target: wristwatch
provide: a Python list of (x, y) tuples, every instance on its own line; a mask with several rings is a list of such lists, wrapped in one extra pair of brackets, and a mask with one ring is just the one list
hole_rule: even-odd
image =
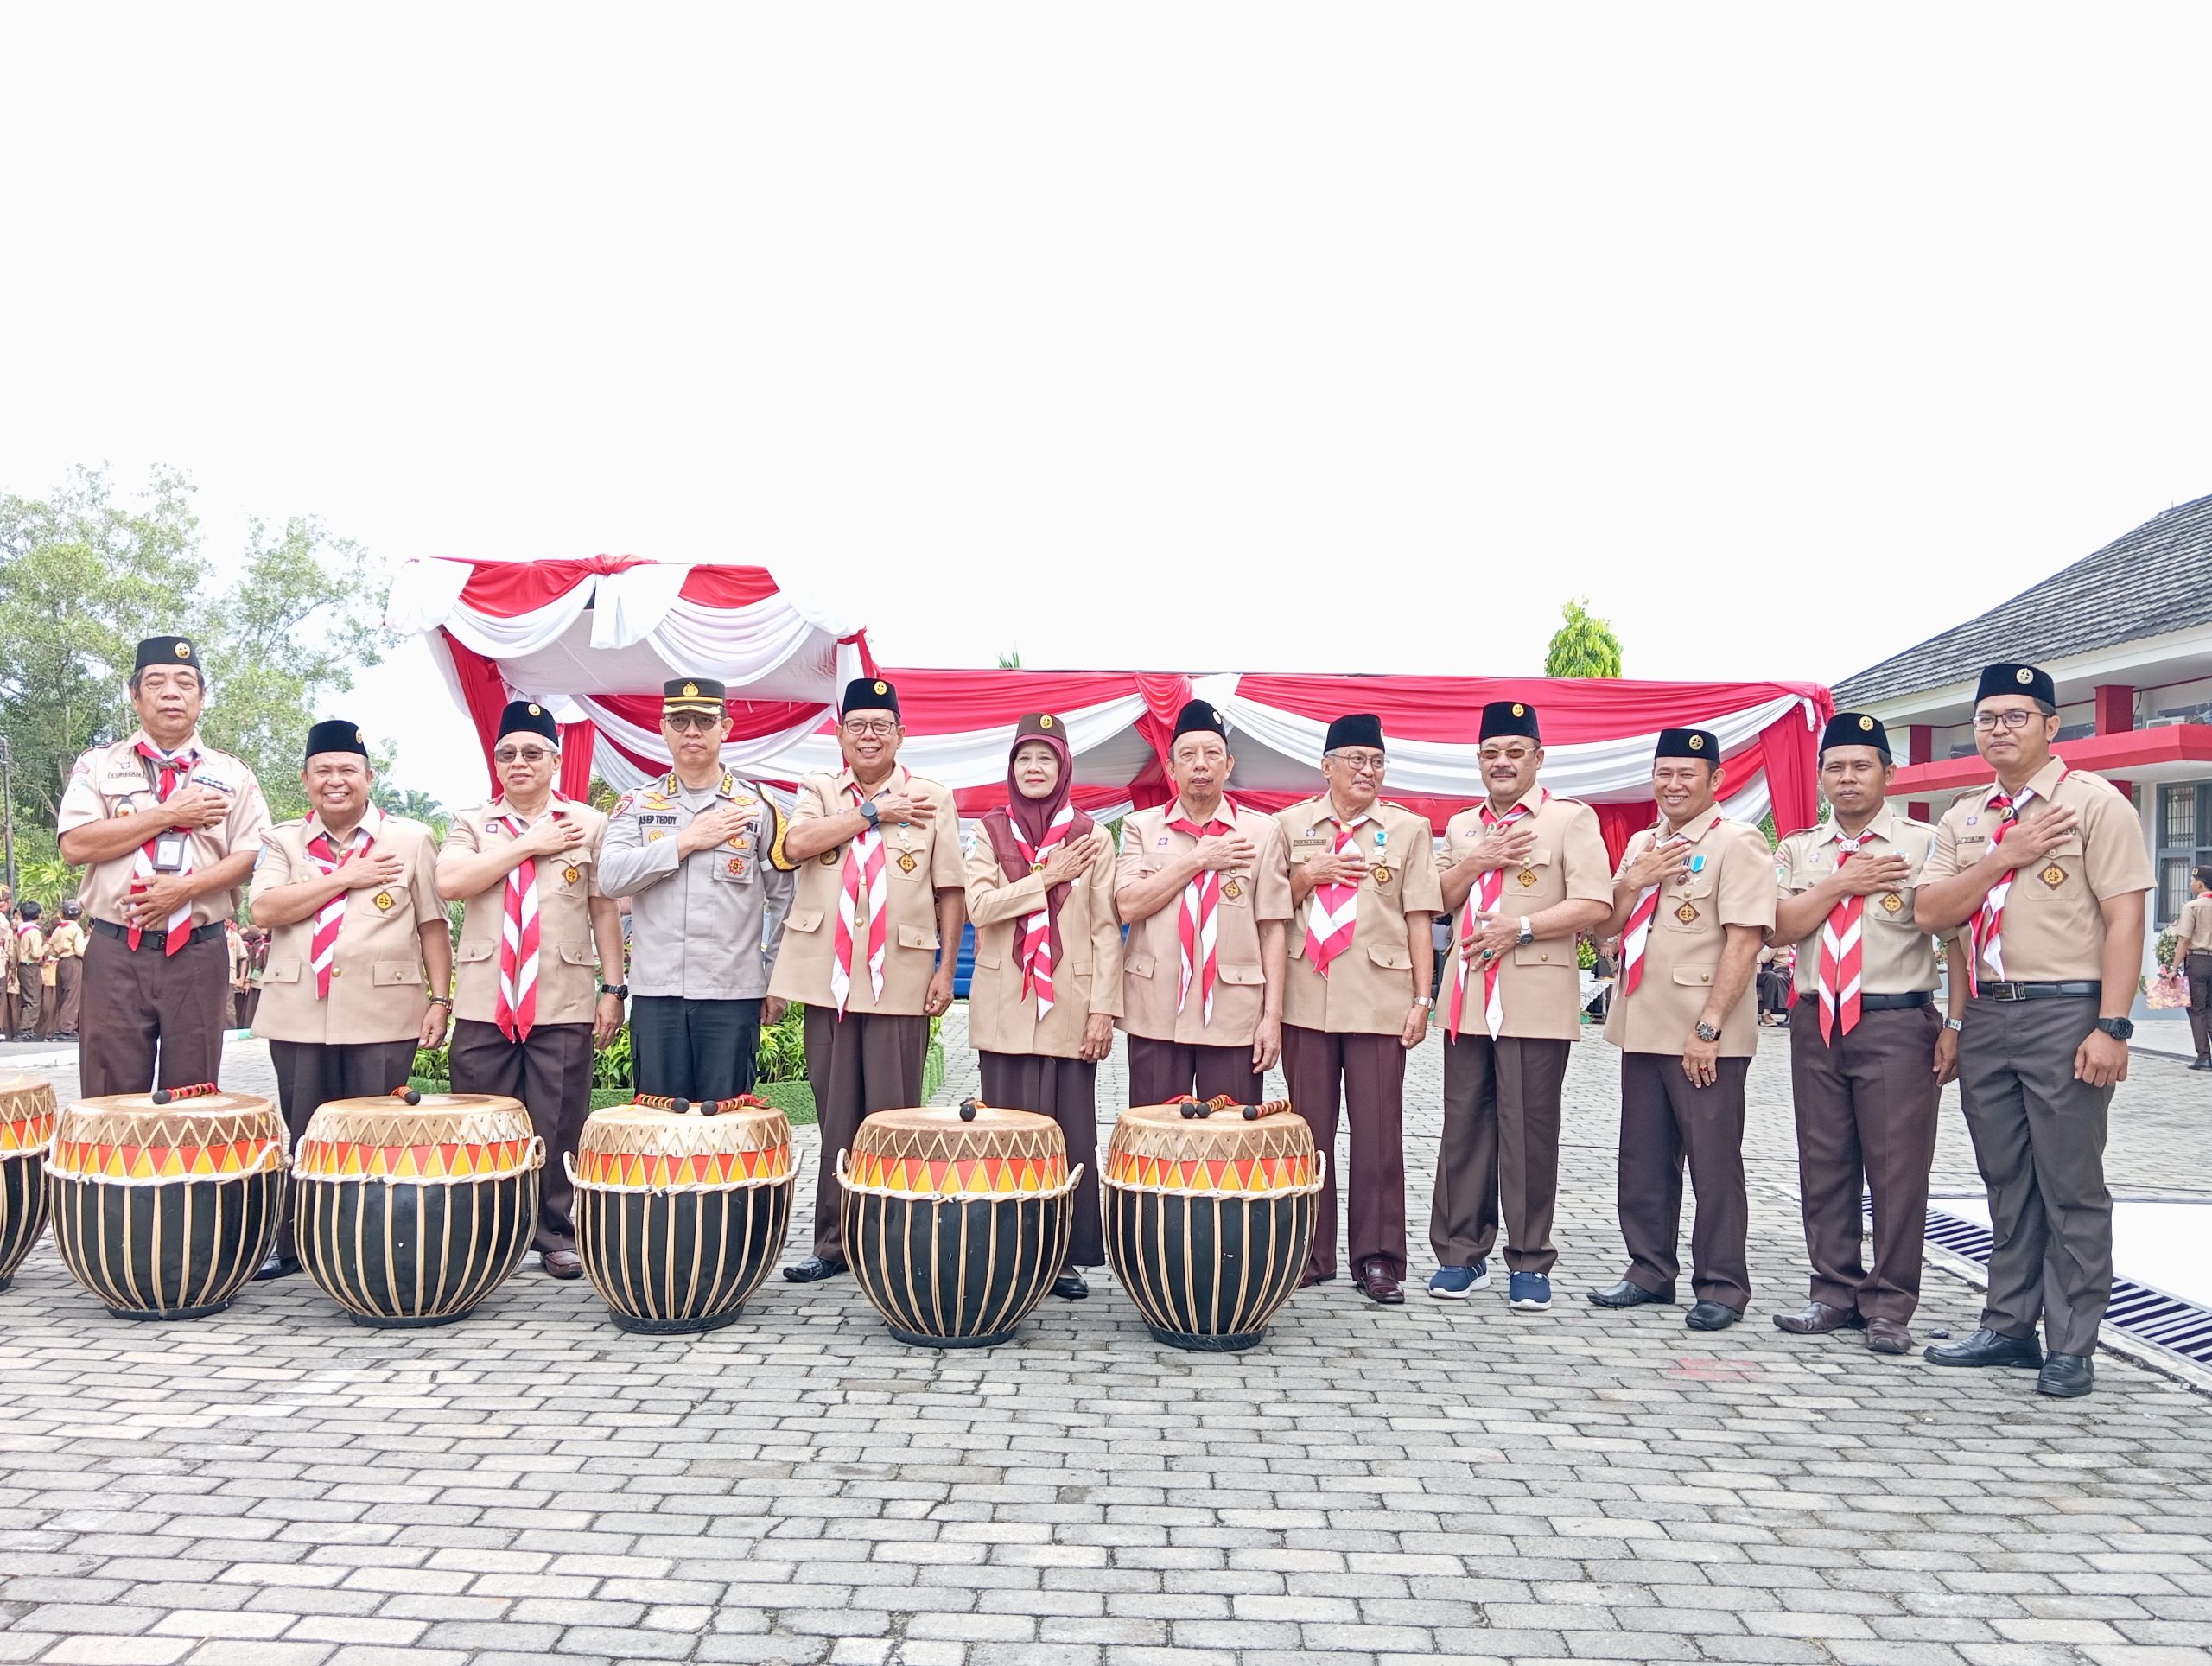
[(626, 999), (629, 996), (630, 991), (626, 984), (614, 985), (603, 982), (600, 986), (600, 993), (603, 995), (613, 995)]
[(1433, 1009), (1435, 1002), (1433, 995), (1425, 995), (1416, 998), (1413, 1004), (1417, 1007), (1430, 1010)]
[(2134, 1029), (2132, 1019), (2123, 1016), (2113, 1018), (2101, 1018), (2096, 1021), (2095, 1027), (2116, 1040), (2125, 1042), (2132, 1038)]
[(859, 812), (872, 830), (880, 827), (880, 811), (876, 804), (873, 799), (861, 804), (859, 807)]
[(1963, 1032), (1963, 1021), (1962, 1018), (1950, 1017), (1946, 1019), (1946, 1027), (1953, 1032)]
[(1519, 922), (1519, 930), (1516, 940), (1517, 945), (1525, 946), (1535, 941), (1529, 919), (1526, 917), (1521, 917)]
[(1695, 1027), (1694, 1033), (1698, 1040), (1707, 1043), (1717, 1042), (1720, 1038), (1720, 1030), (1716, 1027), (1709, 1023), (1700, 1022)]

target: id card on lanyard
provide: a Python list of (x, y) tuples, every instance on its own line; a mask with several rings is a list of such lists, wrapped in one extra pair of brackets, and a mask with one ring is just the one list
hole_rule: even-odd
[(156, 836), (152, 861), (155, 873), (163, 874), (172, 874), (181, 871), (185, 866), (186, 837), (182, 833), (174, 830)]

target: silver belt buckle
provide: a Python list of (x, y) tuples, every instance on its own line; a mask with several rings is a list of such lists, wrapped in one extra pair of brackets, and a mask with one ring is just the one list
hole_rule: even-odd
[(2004, 981), (1991, 986), (1990, 993), (1993, 998), (1999, 1001), (2011, 1002), (2026, 999), (2024, 987), (2016, 981)]

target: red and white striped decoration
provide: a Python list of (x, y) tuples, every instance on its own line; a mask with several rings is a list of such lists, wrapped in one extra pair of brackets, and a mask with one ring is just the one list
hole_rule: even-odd
[[(1318, 973), (1325, 977), (1334, 959), (1351, 944), (1356, 924), (1358, 887), (1334, 881), (1315, 886), (1308, 897), (1306, 954)], [(1363, 814), (1346, 822), (1327, 818), (1338, 830), (1332, 853), (1341, 856), (1356, 847), (1356, 830), (1370, 818)]]
[[(540, 922), (537, 858), (529, 856), (509, 870), (505, 881), (498, 986), (494, 1002), (494, 1024), (511, 1042), (526, 1040), (535, 1022), (535, 990), (540, 967)], [(514, 839), (521, 838), (531, 825), (510, 809), (492, 818)], [(564, 813), (557, 794), (545, 813), (558, 817)]]
[[(1838, 1035), (1847, 1036), (1861, 1015), (1864, 897), (1849, 894), (1826, 918), (1821, 929), (1817, 976), (1821, 1033), (1824, 1043), (1832, 1043)], [(1860, 847), (1860, 839), (1839, 839), (1837, 861), (1839, 872)]]
[[(158, 773), (156, 798), (165, 803), (198, 761), (199, 751), (189, 744), (171, 754), (143, 740), (136, 747), (138, 755), (154, 763)], [(191, 906), (188, 900), (172, 911), (165, 924), (164, 956), (174, 956), (188, 944), (191, 931)], [(142, 846), (134, 857), (131, 890), (137, 892), (148, 889), (157, 871), (154, 862), (158, 836)], [(181, 875), (192, 873), (190, 835), (182, 833), (183, 863), (176, 871)], [(134, 924), (127, 932), (128, 946), (136, 951), (143, 940), (143, 930)]]
[[(886, 852), (880, 830), (869, 827), (849, 843), (842, 873), (842, 900), (836, 924), (830, 979), (834, 1003), (840, 1020), (846, 1014), (855, 968), (853, 963), (860, 939), (855, 932), (864, 926), (866, 963), (874, 999), (881, 998), (887, 940), (887, 890)], [(868, 801), (856, 785), (848, 788), (855, 809)], [(907, 777), (902, 769), (898, 772), (902, 791)]]
[[(1459, 963), (1447, 1013), (1447, 1035), (1452, 1040), (1459, 1038), (1471, 964), (1476, 958), (1474, 945), (1483, 926), (1496, 912), (1502, 897), (1504, 873), (1501, 867), (1480, 874), (1470, 893), (1462, 914)], [(1501, 982), (1502, 963), (1495, 956), (1483, 965), (1485, 1025), (1493, 1041), (1498, 1038), (1503, 1022)], [(1488, 803), (1478, 808), (1480, 824), (1491, 830), (1509, 827), (1534, 812), (1525, 802), (1515, 805), (1504, 817), (1498, 817)], [(1551, 796), (1545, 789), (1538, 798), (1539, 806)]]
[[(312, 924), (310, 962), (315, 978), (317, 1000), (327, 1000), (330, 993), (335, 945), (353, 892), (343, 888), (316, 910)], [(305, 847), (309, 860), (321, 874), (328, 876), (367, 850), (382, 825), (383, 814), (372, 804), (353, 831), (343, 853), (336, 849), (327, 830), (318, 833)]]
[[(1201, 869), (1184, 888), (1179, 925), (1179, 968), (1178, 1012), (1185, 1011), (1194, 981), (1200, 992), (1202, 1023), (1210, 1023), (1217, 972), (1217, 919), (1222, 882), (1220, 869)], [(1233, 831), (1233, 821), (1211, 818), (1202, 826), (1186, 817), (1168, 823), (1169, 828), (1198, 840)]]
[[(1054, 1006), (1052, 938), (1048, 903), (1022, 918), (1016, 950), (1017, 960), (1022, 970), (1024, 994), (1035, 989), (1038, 1021), (1044, 1021)], [(1011, 825), (1018, 852), (1034, 873), (1040, 871), (1043, 862), (1059, 849), (1072, 825), (1076, 812), (1072, 803), (1064, 804), (1047, 828), (1042, 846), (1032, 847), (1024, 837), (1018, 824)]]

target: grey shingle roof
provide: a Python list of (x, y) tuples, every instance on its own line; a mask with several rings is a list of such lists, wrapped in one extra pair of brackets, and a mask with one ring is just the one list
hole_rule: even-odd
[(2131, 639), (2168, 633), (2212, 620), (2212, 495), (2171, 508), (2116, 541), (1987, 612), (1838, 683), (1833, 690), (1840, 706), (1847, 707), (1956, 683), (1995, 660), (2056, 660)]

